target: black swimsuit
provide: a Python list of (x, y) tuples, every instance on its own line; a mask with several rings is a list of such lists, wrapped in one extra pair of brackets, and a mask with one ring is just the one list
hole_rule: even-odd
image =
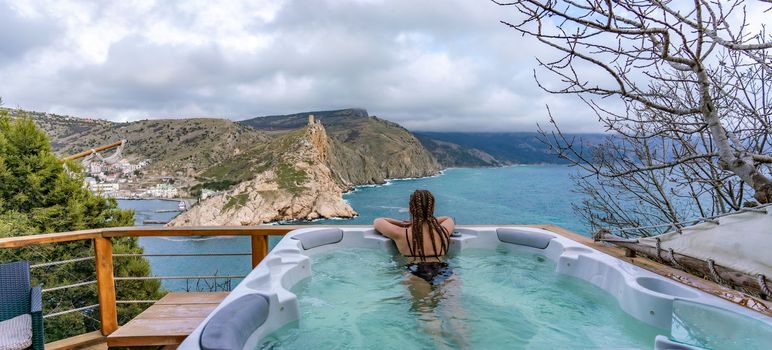
[(406, 267), (410, 273), (426, 281), (432, 285), (438, 285), (451, 276), (454, 273), (447, 263), (443, 262), (415, 262), (406, 265)]
[[(423, 261), (418, 262), (413, 262), (406, 265), (407, 270), (412, 274), (428, 282), (433, 286), (440, 284), (454, 273), (447, 263), (436, 261), (431, 262)], [(410, 245), (407, 228), (405, 228), (406, 235), (406, 239), (411, 255), (406, 255), (406, 257), (420, 257), (415, 255), (411, 246)], [(442, 255), (435, 255), (433, 256), (426, 256), (423, 258), (438, 258)]]

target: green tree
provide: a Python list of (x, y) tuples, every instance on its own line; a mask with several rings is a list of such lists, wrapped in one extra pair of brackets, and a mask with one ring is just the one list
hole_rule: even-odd
[[(46, 233), (133, 225), (133, 211), (119, 209), (115, 200), (95, 195), (85, 188), (81, 167), (74, 162), (62, 163), (54, 153), (47, 136), (30, 118), (23, 114), (11, 119), (5, 111), (0, 111), (0, 238)], [(0, 261), (29, 260), (34, 264), (92, 256), (94, 252), (92, 239), (79, 241), (13, 249), (0, 249)], [(96, 280), (93, 259), (33, 269), (33, 279), (47, 288)], [(99, 329), (98, 308), (48, 318), (45, 320), (46, 340), (51, 341)], [(53, 291), (44, 293), (44, 314), (97, 304), (96, 285), (89, 284), (84, 286)], [(118, 281), (116, 291), (118, 300), (143, 300), (159, 298), (163, 293), (158, 280)], [(144, 258), (115, 258), (115, 276), (150, 276), (150, 266)], [(114, 253), (143, 253), (136, 238), (113, 238)], [(119, 305), (119, 322), (124, 323), (143, 310), (142, 304)]]

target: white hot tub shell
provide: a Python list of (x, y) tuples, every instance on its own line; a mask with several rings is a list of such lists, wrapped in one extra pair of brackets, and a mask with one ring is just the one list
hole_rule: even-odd
[[(546, 230), (523, 227), (462, 227), (452, 237), (451, 254), (457, 254), (467, 248), (501, 248), (540, 253), (556, 263), (557, 272), (579, 278), (603, 289), (615, 297), (620, 307), (632, 317), (664, 330), (670, 330), (676, 309), (699, 318), (732, 316), (725, 322), (736, 323), (716, 330), (724, 337), (738, 336), (737, 332), (754, 332), (754, 336), (768, 337), (772, 343), (772, 318), (663, 277)], [(300, 313), (297, 298), (290, 290), (295, 284), (311, 275), (311, 259), (314, 255), (346, 247), (361, 247), (382, 249), (392, 254), (397, 252), (393, 242), (371, 229), (355, 228), (307, 228), (289, 232), (266, 257), (191, 334), (181, 345), (179, 349), (254, 349), (264, 336), (299, 318)], [(695, 347), (673, 342), (664, 336), (659, 336), (651, 341), (653, 349), (700, 349)]]

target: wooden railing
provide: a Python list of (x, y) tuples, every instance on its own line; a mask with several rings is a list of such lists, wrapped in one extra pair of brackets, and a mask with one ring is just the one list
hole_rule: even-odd
[(100, 333), (107, 336), (119, 328), (118, 318), (114, 269), (113, 260), (113, 247), (111, 238), (128, 237), (191, 236), (249, 236), (251, 240), (251, 264), (254, 269), (268, 253), (269, 247), (268, 236), (282, 236), (295, 229), (309, 226), (276, 225), (278, 226), (198, 227), (124, 227), (97, 229), (4, 238), (0, 238), (0, 249), (17, 248), (85, 240), (93, 240), (98, 303), (99, 307)]
[[(100, 331), (94, 332), (95, 336), (106, 336), (119, 329), (118, 316), (114, 268), (113, 263), (113, 246), (111, 238), (130, 237), (199, 236), (249, 236), (251, 240), (251, 264), (254, 269), (269, 252), (268, 236), (282, 236), (295, 229), (326, 227), (322, 225), (275, 225), (277, 226), (160, 227), (120, 227), (34, 235), (5, 238), (0, 238), (0, 249), (42, 246), (55, 243), (88, 240), (93, 240), (100, 327)], [(626, 257), (624, 251), (620, 248), (608, 246), (554, 225), (474, 225), (475, 227), (486, 226), (527, 226), (548, 230), (659, 274), (692, 286), (763, 313), (772, 314), (769, 307), (762, 301), (753, 300), (754, 304), (764, 308), (755, 307), (748, 304), (748, 297), (738, 292), (733, 291), (649, 260)], [(67, 339), (83, 338), (87, 340), (76, 340), (82, 345), (88, 341), (86, 334)], [(336, 225), (333, 227), (342, 227), (361, 228), (365, 226), (347, 225)], [(92, 258), (91, 257), (70, 259), (70, 263)], [(120, 254), (117, 256), (145, 256), (145, 254)], [(209, 254), (212, 255), (249, 255), (247, 252), (238, 254)], [(146, 254), (150, 256), (162, 256), (162, 254)], [(50, 265), (49, 261), (38, 265)], [(50, 290), (55, 290), (63, 287), (55, 287)], [(169, 254), (171, 255), (187, 255), (191, 254)]]

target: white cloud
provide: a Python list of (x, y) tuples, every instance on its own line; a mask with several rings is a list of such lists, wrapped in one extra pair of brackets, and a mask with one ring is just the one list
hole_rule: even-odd
[(534, 130), (537, 122), (545, 123), (547, 103), (569, 131), (599, 131), (594, 117), (571, 97), (549, 95), (538, 88), (532, 76), (536, 55), (545, 55), (548, 50), (497, 22), (513, 14), (485, 0), (430, 1), (426, 0), (310, 1), (117, 1), (95, 2), (68, 0), (0, 2), (0, 33), (32, 33), (14, 47), (0, 48), (0, 94), (8, 106), (116, 120), (192, 116), (220, 116), (237, 119), (253, 116), (350, 107), (358, 107), (416, 130), (499, 131)]

